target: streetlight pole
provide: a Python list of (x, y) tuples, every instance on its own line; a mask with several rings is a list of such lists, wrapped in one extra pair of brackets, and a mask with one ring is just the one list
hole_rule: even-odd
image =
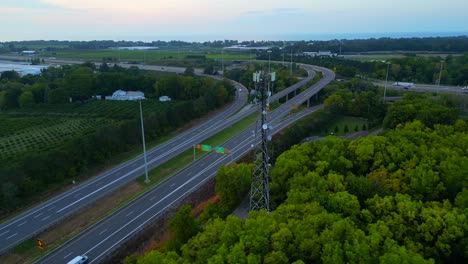
[(340, 39), (340, 46), (339, 55), (341, 58), (342, 50), (342, 43)]
[(292, 60), (293, 52), (291, 48), (291, 53), (290, 68), (290, 76), (292, 76)]
[(223, 74), (222, 74), (224, 77), (224, 51), (223, 50), (221, 51), (222, 57), (222, 70)]
[(384, 89), (384, 102), (385, 104), (386, 97), (387, 83), (388, 81), (389, 67), (391, 63), (389, 62), (385, 63), (387, 64), (387, 68), (386, 79)]
[(144, 131), (144, 126), (143, 121), (142, 108), (141, 99), (139, 100), (140, 114), (141, 122), (142, 136), (143, 148), (144, 154), (144, 158), (145, 176), (145, 182), (147, 185), (150, 181), (148, 175), (147, 160), (146, 149)]
[(270, 50), (267, 51), (268, 55), (268, 73), (272, 72), (270, 70), (270, 56), (272, 51)]
[(441, 80), (441, 78), (443, 63), (444, 61), (440, 61), (440, 70), (437, 89), (437, 95), (439, 92)]

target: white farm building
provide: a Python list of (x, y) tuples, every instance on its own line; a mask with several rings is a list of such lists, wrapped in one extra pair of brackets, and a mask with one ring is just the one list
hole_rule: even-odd
[(140, 100), (147, 99), (144, 97), (144, 93), (140, 91), (127, 91), (117, 90), (111, 95), (113, 96), (106, 96), (105, 100), (114, 100), (125, 101)]

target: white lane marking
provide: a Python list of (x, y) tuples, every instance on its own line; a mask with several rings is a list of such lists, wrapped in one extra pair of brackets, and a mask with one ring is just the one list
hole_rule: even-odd
[(174, 183), (169, 186), (172, 187), (177, 183)]
[(0, 234), (0, 236), (1, 236), (9, 232), (9, 230), (7, 230), (7, 231)]
[(105, 232), (107, 231), (107, 227), (106, 229), (99, 233), (99, 235), (101, 235)]
[(72, 254), (74, 253), (72, 252), (71, 252), (65, 256), (64, 257), (63, 259), (65, 259), (71, 255)]
[(79, 194), (74, 195), (74, 198), (76, 198), (81, 195), (81, 193), (77, 193)]
[(96, 183), (95, 186), (98, 186), (104, 183), (104, 181), (103, 181)]
[(127, 217), (134, 213), (134, 211), (132, 211), (125, 216)]
[(150, 202), (151, 201), (157, 198), (156, 196), (152, 196), (154, 197), (150, 198)]
[(50, 211), (55, 208), (56, 208), (56, 206), (52, 206), (51, 208), (46, 211)]
[(41, 219), (41, 221), (43, 221), (51, 217), (50, 216), (50, 215), (46, 217)]
[(18, 224), (18, 227), (23, 225), (27, 223), (27, 221), (22, 222), (24, 223)]
[(17, 233), (14, 234), (6, 238), (7, 240), (17, 235)]
[(143, 168), (143, 165), (142, 165), (126, 174), (125, 175), (114, 180), (105, 185), (98, 189), (84, 196), (70, 204), (56, 211), (56, 213), (59, 213), (64, 210), (76, 204), (94, 194), (111, 185), (117, 182), (138, 170)]
[(42, 213), (39, 214), (33, 217), (36, 218), (40, 216), (44, 214)]

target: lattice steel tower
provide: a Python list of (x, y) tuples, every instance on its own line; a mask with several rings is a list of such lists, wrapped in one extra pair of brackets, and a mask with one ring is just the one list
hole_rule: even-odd
[[(275, 73), (270, 73), (266, 74), (261, 71), (253, 74), (253, 78), (255, 86), (255, 92), (252, 93), (255, 95), (255, 101), (259, 101), (260, 105), (260, 115), (261, 127), (260, 125), (261, 142), (257, 145), (257, 149), (255, 155), (254, 171), (252, 177), (252, 181), (250, 195), (250, 211), (255, 210), (260, 210), (264, 209), (268, 212), (270, 211), (269, 194), (268, 176), (269, 158), (267, 150), (267, 141), (271, 140), (271, 136), (268, 136), (268, 131), (271, 130), (271, 126), (267, 122), (267, 114), (269, 110), (269, 97), (271, 94), (270, 88), (271, 82), (275, 80)], [(255, 135), (257, 135), (257, 128), (255, 128)]]

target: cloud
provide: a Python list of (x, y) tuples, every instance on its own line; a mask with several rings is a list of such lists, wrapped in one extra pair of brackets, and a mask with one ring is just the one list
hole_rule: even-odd
[(303, 10), (298, 8), (272, 8), (274, 9), (260, 10), (250, 10), (246, 11), (241, 14), (243, 16), (271, 16), (296, 15), (303, 15), (307, 13)]
[(20, 0), (22, 1), (16, 0), (2, 0), (0, 5), (4, 8), (8, 7), (11, 8), (15, 8), (30, 9), (34, 10), (39, 9), (61, 9), (61, 7), (60, 6), (49, 3), (39, 0)]
[(0, 23), (12, 26), (0, 27), (0, 37), (10, 39), (23, 39), (33, 35), (37, 38), (62, 38), (69, 35), (77, 39), (101, 38), (105, 35), (117, 36), (148, 36), (175, 35), (179, 36), (190, 35), (221, 35), (227, 38), (231, 36), (269, 34), (287, 34), (325, 32), (401, 32), (429, 30), (447, 31), (447, 29), (468, 31), (467, 0), (447, 0), (443, 6), (434, 0), (395, 0), (391, 1), (359, 0), (336, 0), (331, 2), (327, 0), (203, 0), (110, 0), (0, 0)]

